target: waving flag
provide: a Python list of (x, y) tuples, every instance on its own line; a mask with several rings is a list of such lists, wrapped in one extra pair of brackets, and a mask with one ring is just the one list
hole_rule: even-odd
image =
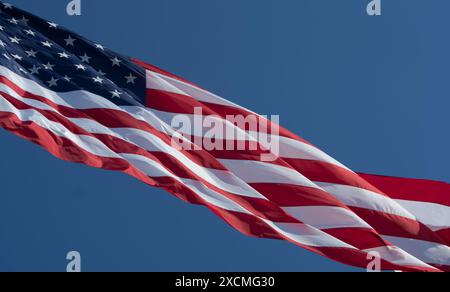
[[(46, 21), (5, 3), (0, 3), (0, 127), (40, 145), (59, 158), (99, 168), (124, 172), (152, 186), (161, 187), (185, 201), (206, 206), (233, 227), (247, 235), (285, 240), (342, 263), (365, 268), (374, 254), (380, 255), (382, 269), (409, 271), (450, 271), (450, 187), (448, 183), (357, 174), (313, 145), (269, 120), (203, 89), (185, 80), (146, 63), (117, 54), (101, 45), (90, 41), (52, 22)], [(207, 131), (192, 131), (172, 126), (172, 122), (181, 116), (191, 121), (204, 121), (211, 117), (215, 124), (242, 134), (235, 136), (211, 137)], [(228, 116), (246, 117), (258, 127), (253, 128), (230, 122)], [(239, 144), (252, 147), (230, 147), (234, 150), (205, 147), (204, 141), (235, 146)], [(271, 149), (263, 138), (277, 142), (278, 150)], [(174, 138), (184, 146), (174, 145)]]

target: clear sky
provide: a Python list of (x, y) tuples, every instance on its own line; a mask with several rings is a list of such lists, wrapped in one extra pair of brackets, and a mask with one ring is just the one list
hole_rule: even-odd
[[(65, 12), (66, 0), (8, 0), (12, 4), (60, 24), (114, 50), (152, 63), (184, 77), (224, 97), (262, 114), (279, 114), (282, 125), (312, 142), (354, 170), (380, 174), (450, 181), (449, 165), (450, 81), (449, 1), (401, 0), (383, 1), (383, 16), (367, 17), (364, 7), (370, 0), (171, 0), (83, 1), (83, 17), (68, 17)], [(72, 250), (80, 251), (83, 271), (342, 271), (357, 270), (321, 257), (286, 242), (249, 238), (235, 231), (206, 209), (186, 204), (160, 190), (149, 187), (125, 175), (60, 161), (33, 144), (0, 130), (0, 271), (65, 271), (66, 253)]]

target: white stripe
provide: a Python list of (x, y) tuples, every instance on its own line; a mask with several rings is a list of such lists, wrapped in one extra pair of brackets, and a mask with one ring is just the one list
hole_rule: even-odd
[(368, 228), (372, 229), (373, 228), (349, 210), (340, 207), (322, 206), (303, 206), (301, 207), (283, 207), (284, 210), (300, 221), (322, 230), (324, 229), (347, 228)]
[(363, 208), (400, 216), (414, 220), (416, 220), (415, 216), (406, 210), (393, 200), (387, 197), (377, 193), (363, 189), (350, 186), (330, 183), (318, 182), (314, 182), (319, 186), (329, 193), (336, 197), (340, 201), (349, 206)]
[(381, 258), (386, 260), (392, 263), (403, 266), (416, 266), (421, 267), (432, 268), (431, 266), (417, 259), (411, 255), (394, 246), (388, 247), (380, 247), (363, 250), (366, 252), (377, 252)]
[[(35, 95), (38, 95), (52, 101), (57, 104), (79, 109), (102, 108), (107, 108), (120, 110), (120, 108), (116, 105), (105, 98), (86, 91), (81, 90), (57, 93), (43, 87), (33, 80), (27, 79), (20, 76), (3, 66), (0, 66), (0, 75), (5, 76), (18, 86)], [(91, 102), (95, 100), (95, 103)]]
[(269, 163), (249, 160), (241, 160), (219, 159), (220, 162), (239, 177), (248, 183), (272, 183), (291, 184), (310, 187), (312, 188), (321, 189), (301, 174), (293, 169)]
[(277, 223), (267, 220), (263, 220), (275, 230), (280, 233), (292, 240), (302, 245), (312, 246), (319, 247), (335, 247), (350, 248), (355, 249), (354, 247), (343, 242), (335, 238), (325, 234), (325, 233), (305, 224), (293, 223)]
[(13, 89), (2, 83), (0, 83), (0, 92), (6, 93), (11, 96), (18, 100), (19, 100), (33, 107), (39, 108), (40, 109), (47, 110), (55, 112), (57, 112), (54, 108), (42, 102), (32, 99), (28, 99), (23, 97), (16, 93)]
[(175, 79), (171, 77), (147, 70), (147, 88), (166, 91), (189, 96), (201, 102), (207, 102), (222, 105), (230, 106), (243, 109), (242, 107), (234, 103), (220, 97), (210, 92), (182, 81)]
[(386, 240), (398, 246), (402, 246), (405, 251), (409, 253), (414, 255), (424, 261), (431, 264), (444, 265), (450, 265), (450, 247), (440, 244), (424, 241), (413, 239), (382, 235)]
[(75, 143), (87, 151), (95, 155), (104, 157), (119, 158), (119, 156), (108, 148), (102, 143), (98, 140), (92, 137), (83, 135), (75, 135), (62, 125), (49, 120), (43, 116), (38, 112), (34, 110), (19, 110), (2, 97), (0, 99), (0, 111), (7, 112), (15, 114), (19, 119), (25, 122), (29, 121), (33, 122), (41, 127), (50, 131), (58, 136), (67, 138)]
[(347, 170), (352, 171), (344, 165), (321, 150), (313, 146), (303, 142), (286, 137), (280, 137), (280, 157), (285, 158), (300, 159), (311, 160), (315, 160), (329, 163), (338, 166)]
[(157, 90), (174, 93), (183, 95), (187, 95), (188, 94), (184, 92), (173, 85), (164, 79), (158, 74), (154, 72), (146, 70), (146, 85), (147, 89), (152, 89)]
[(417, 219), (429, 227), (434, 231), (445, 229), (450, 227), (450, 207), (438, 204), (426, 202), (422, 202), (406, 200), (394, 200), (398, 203), (411, 213), (414, 214)]
[(145, 122), (157, 130), (170, 136), (175, 136), (176, 132), (170, 125), (170, 121), (168, 123), (156, 115), (153, 110), (150, 110), (146, 108), (135, 106), (121, 106), (121, 109), (129, 114), (134, 118), (140, 121)]

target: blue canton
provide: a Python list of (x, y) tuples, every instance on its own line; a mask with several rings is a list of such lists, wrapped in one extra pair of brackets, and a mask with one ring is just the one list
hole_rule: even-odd
[(34, 80), (42, 86), (56, 92), (66, 92), (78, 90), (88, 91), (108, 99), (118, 105), (145, 105), (146, 90), (145, 70), (134, 63), (128, 58), (114, 52), (99, 44), (94, 43), (66, 29), (55, 23), (46, 21), (40, 18), (18, 9), (7, 3), (0, 2), (0, 65), (28, 79)]

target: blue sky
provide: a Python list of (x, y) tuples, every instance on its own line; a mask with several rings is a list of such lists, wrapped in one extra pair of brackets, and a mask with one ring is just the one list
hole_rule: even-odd
[[(367, 17), (364, 6), (370, 1), (356, 0), (341, 1), (329, 0), (243, 0), (83, 1), (83, 17), (70, 17), (65, 14), (66, 1), (56, 0), (25, 1), (9, 0), (12, 4), (67, 27), (114, 50), (152, 63), (184, 77), (224, 97), (262, 114), (279, 114), (283, 126), (311, 141), (354, 170), (372, 173), (450, 181), (449, 166), (450, 44), (448, 33), (450, 2), (409, 0), (383, 1), (383, 16)], [(0, 175), (2, 179), (0, 197), (0, 271), (65, 271), (66, 253), (74, 249), (81, 253), (83, 271), (350, 271), (354, 269), (326, 259), (285, 242), (248, 238), (235, 231), (206, 209), (186, 204), (160, 190), (151, 188), (123, 174), (100, 170), (57, 160), (35, 145), (0, 130)]]

